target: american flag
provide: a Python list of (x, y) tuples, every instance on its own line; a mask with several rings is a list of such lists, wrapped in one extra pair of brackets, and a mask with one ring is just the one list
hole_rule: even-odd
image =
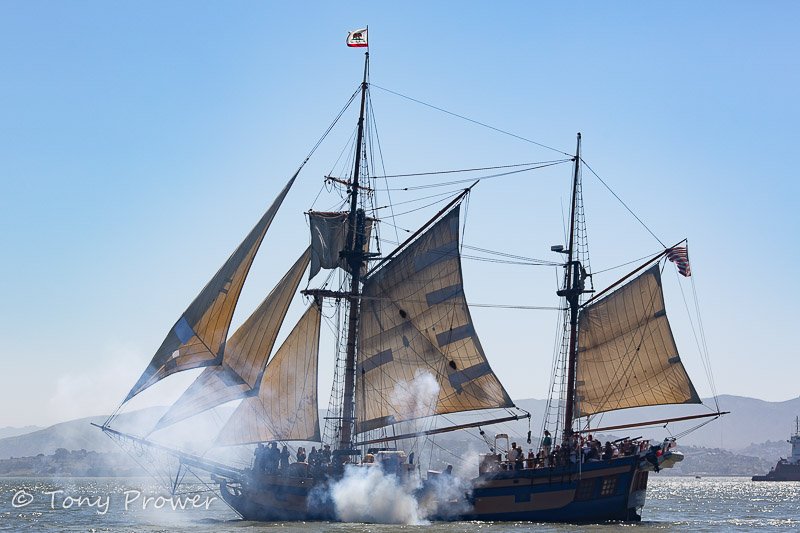
[(691, 270), (688, 257), (688, 251), (687, 247), (674, 247), (667, 252), (666, 257), (676, 265), (680, 274), (686, 277), (691, 276)]

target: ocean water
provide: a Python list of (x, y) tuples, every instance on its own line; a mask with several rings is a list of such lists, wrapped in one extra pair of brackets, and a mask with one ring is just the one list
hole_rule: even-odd
[(243, 521), (211, 492), (201, 485), (194, 486), (196, 493), (179, 495), (171, 500), (164, 498), (163, 486), (145, 479), (69, 479), (65, 480), (12, 478), (0, 480), (0, 531), (174, 532), (187, 531), (194, 533), (268, 531), (297, 533), (314, 532), (351, 532), (378, 533), (423, 531), (428, 532), (479, 532), (496, 533), (533, 531), (542, 532), (631, 530), (636, 531), (719, 531), (800, 530), (800, 482), (752, 482), (747, 478), (712, 477), (702, 478), (651, 476), (642, 522), (637, 524), (558, 525), (521, 522), (510, 523), (467, 522), (402, 525), (311, 522), (307, 523), (259, 523)]

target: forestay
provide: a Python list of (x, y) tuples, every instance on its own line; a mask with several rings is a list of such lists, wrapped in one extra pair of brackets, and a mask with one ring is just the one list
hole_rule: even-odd
[(488, 364), (471, 319), (464, 294), (459, 249), (459, 207), (456, 207), (367, 280), (363, 288), (358, 342), (359, 350), (356, 402), (357, 432), (363, 432), (398, 422), (427, 416), (490, 408), (512, 407), (513, 403)]
[(659, 265), (656, 264), (614, 292), (587, 306), (580, 315), (578, 327), (578, 348), (576, 378), (575, 418), (618, 409), (669, 404), (702, 403), (680, 359), (665, 310)]
[(227, 402), (241, 398), (255, 390), (259, 383), (290, 304), (309, 262), (311, 250), (307, 249), (253, 313), (237, 330), (228, 341), (223, 356), (222, 364), (206, 368), (175, 403), (170, 408), (155, 427), (156, 430)]
[(125, 398), (126, 402), (143, 390), (164, 378), (179, 371), (219, 364), (234, 311), (244, 283), (256, 253), (276, 213), (294, 181), (293, 176), (277, 198), (244, 240), (181, 316), (169, 332), (144, 372)]
[(216, 444), (222, 446), (257, 443), (273, 440), (288, 441), (296, 440), (307, 441), (320, 441), (320, 434), (317, 398), (317, 376), (321, 312), (316, 302), (310, 306), (269, 363), (260, 381), (257, 395), (245, 398), (236, 409), (218, 436)]

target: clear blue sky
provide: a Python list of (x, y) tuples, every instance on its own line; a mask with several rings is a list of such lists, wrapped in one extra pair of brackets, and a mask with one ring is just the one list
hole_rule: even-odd
[[(688, 237), (718, 392), (782, 401), (799, 395), (800, 355), (791, 335), (799, 292), (794, 277), (798, 256), (798, 184), (793, 158), (798, 146), (798, 4), (790, 2), (702, 2), (648, 3), (420, 2), (357, 4), (337, 2), (4, 2), (0, 3), (0, 248), (2, 371), (0, 378), (1, 425), (43, 424), (112, 410), (149, 360), (170, 326), (260, 215), (358, 84), (363, 55), (343, 43), (346, 31), (370, 24), (373, 83), (570, 152), (576, 131), (584, 132), (584, 157), (665, 243)], [(387, 169), (391, 173), (550, 159), (552, 153), (416, 106), (378, 90), (372, 91)], [(561, 206), (568, 192), (569, 169), (565, 166), (544, 173), (480, 184), (470, 201), (466, 243), (544, 258), (561, 236)], [(548, 312), (476, 309), (473, 317), (495, 370), (514, 398), (546, 397), (556, 317)], [(348, 125), (313, 160), (290, 195), (254, 267), (236, 319), (240, 323), (308, 242), (302, 217), (351, 132), (356, 117), (347, 116)], [(593, 265), (598, 270), (659, 250), (659, 246), (588, 173), (584, 173)], [(553, 270), (466, 263), (467, 295), (472, 302), (555, 306)], [(709, 394), (690, 334), (678, 341), (701, 395)], [(667, 308), (679, 316), (683, 305), (677, 292)], [(687, 326), (675, 317), (676, 336)]]

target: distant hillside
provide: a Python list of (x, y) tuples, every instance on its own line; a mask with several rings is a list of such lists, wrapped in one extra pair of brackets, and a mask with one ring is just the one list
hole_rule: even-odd
[[(788, 446), (785, 442), (793, 430), (793, 420), (800, 412), (800, 398), (782, 402), (768, 402), (752, 398), (724, 395), (719, 398), (720, 409), (733, 412), (680, 439), (679, 445), (723, 449), (764, 460), (771, 463), (788, 454)], [(102, 423), (107, 417), (99, 416), (65, 422), (24, 434), (0, 438), (0, 459), (41, 454), (50, 455), (58, 448), (104, 452), (119, 451), (113, 441), (89, 423)], [(223, 406), (206, 418), (214, 420), (205, 422), (195, 417), (156, 434), (166, 442), (171, 439), (185, 449), (196, 443), (199, 435), (213, 436), (230, 413), (233, 407)], [(627, 410), (605, 414), (595, 420), (594, 427), (606, 426), (708, 412), (708, 408), (698, 405), (681, 405)], [(121, 415), (115, 421), (114, 427), (140, 435), (146, 434), (153, 426), (165, 408), (151, 408)], [(608, 431), (618, 436), (641, 436), (660, 439), (670, 434), (676, 434), (703, 422), (698, 421), (669, 424), (666, 430), (662, 427)], [(515, 402), (519, 407), (532, 413), (533, 419), (531, 426), (534, 442), (539, 437), (540, 421), (546, 407), (546, 400), (524, 399)], [(518, 439), (527, 434), (528, 428), (527, 420), (498, 426), (485, 426), (486, 436), (491, 439), (496, 432), (505, 432)], [(486, 412), (459, 417), (459, 423), (477, 421), (486, 418)], [(462, 434), (475, 445), (475, 435)], [(705, 404), (712, 407), (714, 403), (707, 399)], [(451, 435), (458, 440), (461, 432)]]
[[(59, 447), (70, 451), (81, 449), (98, 452), (118, 452), (119, 450), (115, 443), (90, 423), (102, 424), (108, 416), (99, 416), (79, 419), (53, 425), (47, 428), (20, 435), (8, 437), (0, 439), (0, 459), (7, 459), (13, 457), (28, 457), (40, 454), (52, 455)], [(120, 427), (127, 427), (152, 425), (158, 415), (163, 412), (163, 408), (151, 408), (129, 414), (120, 415), (118, 419)]]
[[(762, 443), (766, 441), (786, 441), (794, 430), (794, 421), (796, 416), (800, 415), (800, 397), (782, 402), (768, 402), (752, 398), (728, 395), (723, 395), (718, 398), (720, 410), (732, 412), (680, 439), (680, 444), (732, 450), (742, 450), (755, 443)], [(640, 422), (703, 413), (715, 408), (713, 399), (704, 399), (704, 405), (680, 405), (630, 409), (609, 413), (596, 417), (593, 427), (610, 426), (634, 422)], [(675, 434), (703, 423), (703, 419), (669, 424), (667, 430), (659, 428), (650, 431), (646, 429), (617, 430), (613, 432), (634, 436), (643, 435), (648, 436), (652, 435), (665, 436), (670, 433)], [(528, 404), (533, 408), (534, 420), (541, 419), (545, 402), (534, 400), (521, 400), (518, 404), (529, 411)]]
[(10, 427), (6, 427), (0, 428), (0, 439), (27, 434), (38, 430), (43, 429), (38, 426)]
[(148, 473), (133, 461), (128, 455), (120, 451), (113, 453), (101, 453), (83, 450), (71, 451), (61, 448), (51, 455), (38, 454), (38, 456), (0, 460), (0, 477), (121, 477), (144, 476)]
[(755, 474), (764, 474), (775, 465), (775, 461), (769, 461), (756, 457), (734, 453), (730, 451), (717, 448), (709, 448), (689, 446), (682, 446), (679, 451), (684, 454), (685, 458), (682, 462), (677, 463), (673, 468), (662, 470), (663, 474), (669, 476), (693, 475), (712, 476), (751, 476)]

